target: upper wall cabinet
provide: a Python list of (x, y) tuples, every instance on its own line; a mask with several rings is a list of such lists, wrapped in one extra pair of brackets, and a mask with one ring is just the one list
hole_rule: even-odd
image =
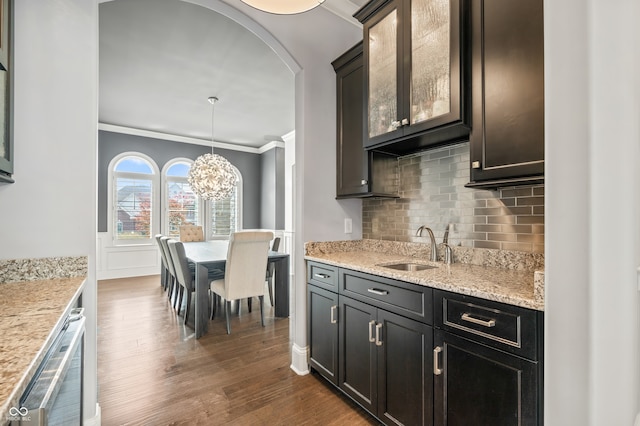
[(544, 170), (544, 61), (543, 0), (523, 0), (515, 2), (510, 0), (473, 1), (471, 6), (473, 98), (473, 128), (470, 137), (471, 182), (466, 186), (475, 187), (495, 187), (522, 184), (542, 183)]
[(468, 9), (467, 0), (372, 0), (353, 16), (363, 23), (365, 106), (367, 112), (364, 148), (395, 154), (404, 154), (431, 146), (466, 139), (469, 133), (469, 77), (467, 60), (468, 46), (466, 33)]

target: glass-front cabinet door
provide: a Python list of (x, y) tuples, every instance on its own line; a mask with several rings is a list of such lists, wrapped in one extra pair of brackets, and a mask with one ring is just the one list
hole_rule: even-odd
[[(468, 82), (468, 72), (463, 74), (467, 51), (466, 35), (462, 33), (461, 23), (468, 13), (467, 0), (373, 0), (354, 15), (363, 22), (365, 46), (365, 82), (368, 119), (368, 136), (364, 143), (366, 148), (388, 147), (392, 143), (408, 139), (420, 135), (426, 144), (435, 144), (469, 135), (469, 122), (467, 108), (468, 96), (463, 99), (463, 91)], [(396, 152), (404, 151), (401, 147)]]
[(396, 132), (401, 126), (399, 111), (400, 103), (399, 95), (401, 91), (401, 70), (399, 66), (401, 40), (398, 28), (399, 12), (396, 2), (390, 4), (368, 27), (367, 48), (367, 62), (368, 77), (367, 81), (368, 111), (368, 138), (382, 137), (386, 139), (385, 135)]

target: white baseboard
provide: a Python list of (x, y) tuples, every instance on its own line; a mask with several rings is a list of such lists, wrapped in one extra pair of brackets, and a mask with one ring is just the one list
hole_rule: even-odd
[(95, 417), (88, 419), (84, 419), (83, 424), (85, 426), (100, 426), (101, 424), (101, 410), (100, 406), (97, 402), (96, 405)]
[(640, 426), (640, 413), (637, 413), (634, 423), (634, 426)]
[(296, 374), (301, 375), (305, 375), (310, 373), (308, 362), (308, 354), (309, 350), (308, 346), (304, 347), (300, 347), (294, 343), (292, 349), (292, 363), (290, 367)]

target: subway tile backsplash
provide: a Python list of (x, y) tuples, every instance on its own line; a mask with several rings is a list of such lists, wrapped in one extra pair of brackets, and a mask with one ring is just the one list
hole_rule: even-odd
[(399, 193), (400, 199), (367, 199), (363, 201), (363, 238), (397, 241), (429, 243), (428, 234), (424, 231), (421, 238), (416, 236), (417, 229), (423, 225), (432, 228), (438, 242), (442, 241), (447, 224), (453, 224), (453, 230), (449, 234), (449, 244), (466, 247), (497, 249), (540, 253), (544, 253), (544, 185), (507, 187), (496, 190), (475, 189), (463, 187), (469, 180), (469, 143), (467, 142), (398, 158), (398, 168), (388, 170), (396, 176), (384, 176), (382, 180), (393, 186), (382, 190)]

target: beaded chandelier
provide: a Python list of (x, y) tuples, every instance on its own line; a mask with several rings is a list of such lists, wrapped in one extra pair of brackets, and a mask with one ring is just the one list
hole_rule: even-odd
[(215, 103), (218, 101), (218, 97), (211, 97), (207, 99), (212, 105), (212, 150), (210, 154), (209, 153), (199, 156), (191, 167), (187, 179), (190, 186), (196, 195), (205, 200), (222, 200), (230, 197), (236, 185), (237, 179), (232, 166), (224, 157), (213, 153), (213, 146), (214, 140), (213, 136)]
[(305, 12), (314, 8), (323, 3), (326, 0), (242, 0), (245, 4), (265, 12), (276, 14), (295, 14)]

